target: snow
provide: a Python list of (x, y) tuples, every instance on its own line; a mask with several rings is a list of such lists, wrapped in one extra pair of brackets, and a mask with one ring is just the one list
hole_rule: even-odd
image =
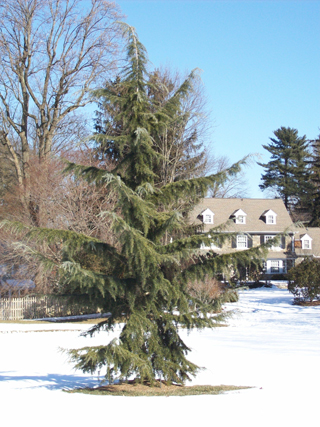
[(101, 333), (92, 338), (79, 336), (88, 326), (75, 323), (43, 324), (0, 324), (0, 396), (2, 419), (10, 420), (10, 424), (40, 426), (72, 425), (77, 427), (100, 424), (140, 426), (192, 426), (201, 424), (231, 426), (319, 426), (320, 344), (320, 307), (300, 307), (292, 305), (292, 295), (286, 290), (274, 287), (242, 291), (239, 303), (227, 304), (226, 310), (235, 310), (233, 317), (227, 321), (229, 326), (212, 330), (194, 331), (189, 334), (182, 330), (181, 335), (192, 349), (188, 359), (206, 368), (193, 380), (192, 384), (223, 384), (252, 386), (252, 389), (232, 392), (217, 396), (161, 397), (132, 397), (96, 396), (63, 393), (62, 389), (98, 385), (98, 377), (75, 371), (60, 348), (66, 349), (107, 343), (113, 336)]

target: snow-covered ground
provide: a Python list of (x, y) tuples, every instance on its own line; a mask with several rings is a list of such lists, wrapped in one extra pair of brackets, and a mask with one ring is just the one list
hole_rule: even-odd
[(181, 335), (192, 349), (188, 358), (199, 365), (206, 367), (191, 384), (221, 384), (253, 386), (255, 388), (214, 396), (162, 397), (111, 397), (64, 393), (61, 389), (98, 384), (98, 378), (73, 370), (64, 353), (58, 348), (75, 348), (106, 343), (110, 338), (106, 333), (101, 333), (92, 338), (85, 338), (78, 335), (87, 327), (79, 324), (0, 324), (0, 389), (1, 425), (64, 426), (110, 425), (133, 426), (191, 426), (200, 425), (245, 426), (319, 426), (320, 376), (320, 307), (304, 307), (292, 306), (292, 296), (287, 290), (273, 288), (242, 291), (239, 303), (229, 304), (227, 308), (236, 310), (235, 315), (228, 322), (230, 326), (199, 332), (195, 331), (188, 335), (182, 330)]

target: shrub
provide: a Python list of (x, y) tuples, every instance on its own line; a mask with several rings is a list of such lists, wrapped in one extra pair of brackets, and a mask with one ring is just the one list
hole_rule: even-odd
[(315, 259), (310, 259), (306, 258), (299, 264), (289, 270), (288, 277), (289, 281), (288, 285), (288, 289), (294, 296), (295, 302), (306, 301), (311, 302), (315, 300), (320, 300), (320, 262)]
[(221, 307), (223, 303), (230, 302), (234, 302), (238, 301), (238, 295), (237, 291), (231, 288), (227, 284), (220, 282), (216, 277), (211, 277), (207, 275), (203, 281), (198, 280), (188, 283), (188, 291), (192, 297), (204, 304), (208, 306), (208, 312), (215, 313), (221, 311)]
[(223, 293), (220, 298), (222, 303), (233, 303), (238, 301), (239, 299), (239, 295), (237, 290), (230, 288), (232, 289), (225, 289)]

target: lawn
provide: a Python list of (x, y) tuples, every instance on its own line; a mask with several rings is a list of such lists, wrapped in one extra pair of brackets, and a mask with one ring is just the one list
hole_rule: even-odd
[(89, 326), (84, 323), (0, 323), (0, 396), (3, 413), (9, 413), (16, 425), (29, 424), (40, 426), (74, 425), (78, 427), (89, 425), (112, 424), (167, 426), (192, 426), (202, 424), (232, 426), (271, 426), (299, 425), (317, 426), (320, 376), (319, 364), (320, 356), (320, 306), (304, 307), (292, 305), (292, 296), (287, 290), (274, 288), (268, 289), (257, 289), (241, 291), (239, 303), (225, 305), (227, 310), (235, 310), (233, 317), (228, 320), (229, 327), (190, 333), (181, 329), (182, 337), (192, 349), (189, 358), (200, 366), (206, 367), (188, 386), (217, 385), (248, 386), (253, 388), (230, 391), (216, 395), (136, 397), (66, 393), (62, 391), (78, 388), (92, 389), (99, 386), (103, 371), (92, 376), (73, 370), (61, 348), (76, 348), (88, 345), (99, 345), (107, 342), (112, 336), (104, 332), (92, 338), (79, 336)]

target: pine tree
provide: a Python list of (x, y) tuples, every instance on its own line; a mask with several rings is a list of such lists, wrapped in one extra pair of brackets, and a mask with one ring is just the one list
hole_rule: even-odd
[(318, 139), (314, 140), (312, 146), (313, 151), (310, 162), (311, 170), (311, 182), (313, 186), (312, 192), (308, 204), (307, 204), (311, 213), (311, 220), (309, 225), (313, 227), (319, 227), (320, 225), (320, 164), (320, 135)]
[[(173, 182), (158, 188), (154, 184), (156, 177), (154, 170), (161, 158), (160, 154), (154, 150), (154, 142), (151, 136), (168, 123), (192, 85), (193, 73), (163, 107), (150, 113), (146, 69), (147, 59), (146, 50), (131, 27), (126, 27), (128, 42), (127, 65), (121, 79), (126, 89), (119, 97), (105, 88), (95, 95), (106, 96), (123, 117), (123, 133), (112, 137), (115, 144), (129, 146), (128, 152), (111, 172), (92, 167), (85, 167), (70, 163), (67, 169), (95, 185), (103, 185), (118, 194), (118, 201), (114, 210), (104, 213), (105, 217), (111, 218), (113, 231), (119, 237), (115, 247), (91, 237), (69, 231), (34, 228), (27, 228), (26, 239), (52, 245), (62, 245), (64, 249), (64, 260), (58, 266), (61, 279), (61, 292), (82, 297), (104, 312), (111, 312), (107, 320), (92, 327), (86, 334), (91, 335), (101, 330), (112, 330), (117, 322), (124, 322), (123, 327), (118, 338), (103, 346), (70, 350), (69, 354), (76, 367), (84, 372), (91, 372), (106, 367), (106, 377), (110, 382), (115, 378), (127, 378), (131, 376), (153, 383), (157, 377), (170, 382), (183, 383), (200, 369), (186, 357), (189, 349), (179, 335), (179, 327), (188, 329), (214, 327), (218, 318), (208, 315), (206, 305), (188, 294), (187, 282), (191, 280), (203, 280), (208, 274), (212, 276), (246, 265), (260, 265), (262, 255), (271, 242), (264, 246), (230, 254), (219, 255), (211, 252), (204, 256), (199, 253), (201, 242), (208, 246), (212, 243), (220, 243), (231, 236), (214, 227), (209, 233), (195, 233), (195, 229), (187, 223), (187, 213), (175, 209), (179, 200), (192, 200), (193, 205), (206, 195), (208, 188), (238, 172), (243, 160), (216, 175)], [(55, 264), (43, 257), (42, 253), (33, 251), (47, 268), (54, 268)], [(85, 263), (83, 253), (93, 256), (100, 262), (94, 262), (95, 268), (89, 268), (93, 263)], [(7, 226), (21, 232), (24, 227), (20, 224), (11, 223)], [(104, 134), (101, 138), (110, 138)], [(174, 237), (173, 242), (168, 236)]]
[(296, 208), (305, 203), (309, 196), (311, 187), (310, 182), (309, 171), (307, 165), (307, 161), (310, 155), (308, 148), (308, 142), (305, 136), (299, 138), (297, 129), (282, 127), (273, 132), (276, 138), (270, 138), (271, 144), (262, 146), (271, 154), (271, 159), (267, 164), (257, 163), (265, 169), (265, 173), (261, 178), (263, 182), (259, 187), (263, 190), (269, 189), (276, 190), (277, 194), (282, 198), (287, 209), (292, 212)]

